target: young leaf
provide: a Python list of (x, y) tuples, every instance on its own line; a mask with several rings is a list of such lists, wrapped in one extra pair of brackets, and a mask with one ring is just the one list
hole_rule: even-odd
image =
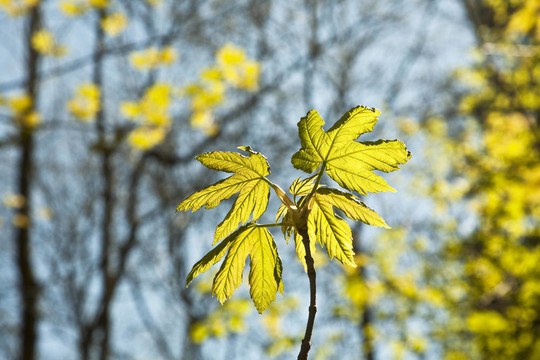
[(321, 188), (316, 191), (315, 197), (320, 202), (327, 203), (343, 211), (348, 218), (355, 220), (359, 220), (368, 225), (378, 226), (379, 227), (390, 228), (380, 216), (373, 210), (368, 207), (356, 197), (350, 193), (346, 193), (336, 189), (328, 188)]
[(194, 278), (208, 270), (210, 267), (220, 261), (233, 242), (246, 228), (245, 225), (234, 232), (221, 242), (213, 249), (209, 252), (200, 260), (194, 265), (187, 277), (186, 282), (186, 288), (191, 283)]
[(211, 208), (217, 206), (221, 200), (227, 199), (238, 192), (238, 196), (224, 220), (217, 226), (214, 238), (214, 244), (232, 233), (239, 225), (248, 222), (252, 213), (252, 221), (256, 220), (263, 214), (267, 207), (270, 188), (265, 176), (271, 172), (265, 157), (259, 153), (255, 152), (249, 147), (238, 147), (249, 153), (249, 156), (244, 156), (238, 153), (230, 152), (215, 152), (203, 153), (195, 158), (210, 169), (233, 173), (233, 175), (191, 195), (177, 206), (177, 211), (185, 211), (191, 209), (195, 211), (202, 207)]
[(315, 177), (315, 175), (310, 177), (303, 180), (300, 178), (295, 179), (289, 188), (289, 192), (294, 195), (297, 196), (305, 196), (309, 194), (312, 190), (314, 186), (313, 181)]
[(373, 169), (386, 172), (397, 170), (399, 164), (403, 164), (410, 158), (410, 154), (403, 143), (397, 140), (381, 140), (374, 142), (354, 142), (363, 133), (372, 131), (380, 111), (360, 106), (350, 110), (326, 132), (322, 128), (324, 122), (316, 110), (311, 110), (298, 124), (301, 149), (292, 156), (292, 163), (294, 167), (310, 174), (322, 165), (322, 170), (326, 170), (329, 176), (343, 187), (349, 190), (353, 190), (364, 195), (370, 192), (395, 191), (383, 178), (373, 173)]
[(331, 204), (325, 201), (322, 201), (320, 197), (315, 196), (313, 206), (308, 218), (308, 232), (310, 239), (315, 239), (319, 242), (321, 246), (326, 246), (327, 251), (330, 258), (336, 257), (341, 263), (356, 267), (354, 260), (354, 252), (352, 248), (352, 233), (350, 228), (346, 221), (335, 215)]
[(221, 303), (229, 299), (242, 282), (242, 276), (247, 257), (250, 256), (250, 273), (249, 277), (250, 293), (255, 306), (261, 314), (275, 298), (276, 291), (282, 291), (282, 284), (281, 275), (282, 267), (273, 238), (266, 228), (257, 226), (253, 224), (249, 224), (240, 228), (240, 229), (222, 242), (229, 241), (229, 249), (226, 257), (214, 279), (213, 292)]

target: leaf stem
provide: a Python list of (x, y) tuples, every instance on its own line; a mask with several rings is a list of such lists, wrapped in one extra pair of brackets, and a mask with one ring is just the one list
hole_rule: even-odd
[(305, 257), (307, 269), (307, 273), (310, 285), (310, 302), (308, 318), (305, 334), (302, 342), (300, 351), (297, 360), (307, 360), (309, 351), (311, 347), (311, 340), (315, 317), (317, 311), (316, 302), (316, 275), (313, 258), (311, 254), (310, 241), (307, 229), (307, 226), (297, 230), (302, 237), (302, 241), (305, 248)]
[(286, 194), (281, 188), (280, 186), (272, 182), (268, 179), (265, 176), (261, 178), (265, 181), (272, 187), (276, 194), (284, 205), (291, 210), (296, 210), (296, 206), (295, 204)]
[(313, 188), (311, 192), (301, 201), (301, 205), (298, 206), (302, 208), (305, 204), (309, 204), (310, 199), (311, 199), (318, 188), (319, 185), (323, 175), (326, 168), (326, 162), (323, 162), (321, 167), (317, 174), (317, 177)]

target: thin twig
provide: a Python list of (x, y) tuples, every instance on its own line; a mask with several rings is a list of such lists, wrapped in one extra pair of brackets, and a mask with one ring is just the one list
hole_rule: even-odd
[(316, 305), (316, 275), (313, 258), (311, 254), (310, 241), (306, 226), (297, 230), (302, 237), (306, 253), (305, 257), (310, 287), (310, 302), (308, 319), (304, 338), (302, 341), (300, 352), (297, 359), (300, 360), (307, 360), (309, 351), (311, 347), (311, 338), (316, 314), (317, 310)]

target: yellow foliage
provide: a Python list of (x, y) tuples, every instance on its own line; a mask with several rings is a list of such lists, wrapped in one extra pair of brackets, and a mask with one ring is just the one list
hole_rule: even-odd
[(12, 219), (12, 224), (16, 227), (21, 228), (25, 228), (29, 226), (30, 224), (30, 220), (27, 216), (23, 214), (18, 213), (14, 215)]
[(511, 324), (499, 313), (495, 311), (476, 311), (471, 314), (467, 319), (467, 323), (470, 330), (476, 333), (491, 334), (499, 333), (500, 332), (511, 331)]
[(108, 35), (113, 36), (118, 36), (122, 32), (123, 32), (126, 27), (128, 22), (127, 18), (124, 14), (117, 12), (107, 15), (102, 21), (101, 25), (103, 29)]
[(229, 43), (217, 51), (216, 56), (217, 63), (220, 70), (225, 81), (234, 87), (249, 91), (253, 91), (257, 89), (260, 72), (260, 66), (258, 62), (247, 59), (244, 50)]
[(227, 336), (230, 333), (240, 333), (246, 331), (247, 327), (245, 320), (245, 317), (251, 313), (251, 305), (248, 299), (232, 299), (211, 313), (204, 319), (192, 325), (190, 331), (190, 335), (194, 343), (201, 343), (208, 338), (214, 337), (219, 338)]
[(65, 55), (67, 51), (65, 47), (58, 44), (54, 36), (49, 30), (41, 29), (33, 34), (32, 39), (32, 47), (38, 52), (43, 55), (48, 56), (52, 56), (59, 57)]
[(93, 8), (100, 9), (104, 9), (108, 7), (110, 3), (110, 0), (64, 0), (60, 2), (60, 8), (61, 12), (68, 16), (79, 16), (83, 14), (89, 10)]
[(14, 17), (23, 15), (27, 14), (30, 10), (40, 2), (40, 0), (0, 0), (0, 9), (6, 12), (10, 16)]
[(142, 150), (146, 150), (151, 148), (159, 144), (164, 140), (166, 133), (166, 128), (162, 127), (142, 126), (137, 128), (130, 132), (128, 139), (129, 143), (135, 148)]
[(219, 129), (215, 122), (213, 113), (215, 109), (225, 101), (226, 93), (229, 87), (232, 87), (248, 91), (253, 91), (257, 89), (259, 80), (260, 70), (260, 64), (247, 58), (244, 50), (229, 43), (216, 52), (216, 63), (201, 71), (198, 81), (189, 84), (182, 89), (181, 95), (189, 98), (192, 111), (191, 122), (193, 127), (201, 129), (209, 136), (216, 134)]
[(510, 33), (528, 34), (535, 26), (539, 29), (540, 27), (540, 2), (537, 0), (522, 0), (523, 6), (517, 11), (513, 14), (508, 24), (506, 30)]
[(60, 8), (61, 12), (68, 16), (78, 16), (82, 14), (87, 10), (84, 5), (80, 2), (72, 0), (65, 0), (60, 2)]
[(33, 101), (31, 97), (27, 94), (20, 94), (18, 95), (14, 95), (6, 99), (2, 98), (0, 100), (0, 106), (4, 106), (8, 107), (13, 114), (13, 122), (29, 130), (33, 129), (40, 125), (42, 121), (41, 116), (38, 112), (33, 110)]
[(423, 353), (426, 351), (428, 344), (427, 340), (425, 338), (418, 336), (412, 336), (407, 339), (408, 345), (411, 350), (417, 353)]
[(154, 69), (160, 66), (168, 66), (174, 63), (177, 59), (177, 54), (175, 50), (171, 47), (166, 47), (160, 50), (156, 47), (150, 47), (142, 51), (134, 52), (130, 55), (130, 59), (132, 66), (139, 70), (145, 70)]
[(488, 127), (484, 135), (484, 141), (487, 151), (496, 159), (500, 159), (507, 162), (517, 161), (515, 160), (523, 161), (533, 156), (530, 150), (534, 139), (534, 135), (531, 131), (527, 118), (520, 113), (506, 114), (495, 112), (489, 114), (487, 119)]
[(26, 112), (32, 107), (33, 103), (32, 98), (27, 94), (23, 94), (19, 95), (13, 96), (8, 99), (8, 103), (12, 111), (17, 115), (18, 115), (22, 114)]
[(26, 203), (26, 201), (25, 197), (19, 194), (7, 194), (2, 198), (4, 206), (11, 208), (18, 209), (22, 208)]
[(41, 114), (35, 111), (32, 111), (26, 114), (25, 114), (20, 117), (16, 118), (16, 120), (19, 124), (28, 129), (33, 129), (40, 125), (42, 122)]
[(142, 150), (147, 150), (159, 144), (163, 141), (171, 123), (171, 118), (169, 114), (169, 109), (171, 101), (172, 89), (169, 84), (158, 82), (147, 89), (144, 95), (138, 102), (129, 101), (121, 103), (120, 110), (122, 115), (129, 119), (141, 121), (141, 126), (133, 130), (130, 134), (128, 140), (133, 147)]
[(129, 119), (134, 119), (138, 117), (141, 111), (139, 104), (136, 102), (128, 101), (126, 101), (121, 103), (120, 111), (123, 116)]
[(234, 65), (237, 65), (243, 62), (246, 56), (244, 50), (241, 48), (237, 47), (230, 43), (228, 43), (216, 52), (216, 57), (217, 61), (220, 66), (223, 67)]
[(54, 213), (52, 209), (47, 207), (43, 207), (37, 210), (37, 217), (43, 220), (49, 220), (53, 218)]
[(85, 121), (91, 121), (95, 116), (101, 107), (100, 99), (101, 93), (100, 89), (94, 84), (90, 83), (86, 83), (81, 85), (76, 91), (74, 97), (67, 102), (67, 107), (71, 114), (72, 114), (79, 119)]

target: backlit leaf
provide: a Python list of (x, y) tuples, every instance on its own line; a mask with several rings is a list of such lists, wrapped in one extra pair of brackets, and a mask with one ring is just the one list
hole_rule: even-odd
[(335, 215), (331, 204), (315, 196), (313, 206), (308, 218), (308, 232), (310, 239), (316, 239), (321, 245), (326, 247), (328, 254), (331, 259), (335, 257), (342, 263), (356, 267), (354, 260), (354, 252), (352, 248), (352, 233), (350, 228), (346, 221)]
[(195, 211), (203, 207), (212, 208), (218, 205), (222, 200), (227, 199), (238, 193), (235, 202), (223, 221), (217, 226), (214, 238), (214, 244), (232, 233), (239, 225), (248, 222), (251, 216), (253, 221), (258, 219), (267, 208), (270, 186), (264, 177), (270, 173), (270, 169), (265, 157), (247, 146), (239, 148), (250, 154), (246, 156), (232, 152), (215, 152), (203, 153), (195, 158), (210, 169), (233, 173), (233, 175), (191, 195), (177, 206), (177, 211), (185, 211), (191, 209)]
[[(273, 238), (266, 228), (260, 227), (253, 224), (244, 226), (221, 242), (215, 249), (214, 255), (209, 257), (211, 261), (207, 262), (198, 268), (207, 270), (210, 262), (217, 262), (215, 254), (223, 256), (223, 247), (228, 247), (227, 255), (214, 279), (213, 292), (221, 303), (229, 299), (242, 282), (243, 272), (247, 257), (250, 256), (250, 273), (249, 277), (250, 289), (250, 294), (258, 311), (262, 313), (275, 298), (276, 291), (282, 291), (282, 282), (281, 277), (282, 267)], [(228, 243), (219, 248), (224, 242)]]
[(331, 205), (343, 211), (348, 218), (355, 220), (359, 220), (367, 224), (386, 228), (390, 228), (380, 216), (373, 210), (368, 207), (356, 197), (354, 195), (335, 189), (323, 188), (317, 190), (315, 197), (317, 202), (323, 202)]
[(322, 128), (324, 122), (316, 110), (311, 110), (298, 124), (301, 149), (293, 155), (292, 162), (295, 167), (306, 172), (311, 173), (321, 166), (327, 170), (328, 175), (346, 189), (355, 191), (364, 195), (368, 192), (394, 191), (383, 178), (373, 173), (373, 169), (387, 172), (396, 170), (411, 157), (403, 143), (397, 140), (381, 140), (374, 142), (360, 142), (354, 141), (363, 133), (372, 131), (380, 112), (374, 109), (359, 106), (349, 111), (326, 132)]

